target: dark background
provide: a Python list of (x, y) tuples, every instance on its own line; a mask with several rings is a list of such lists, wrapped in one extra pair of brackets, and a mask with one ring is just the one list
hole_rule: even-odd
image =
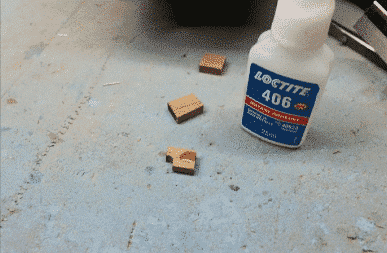
[[(267, 11), (275, 8), (278, 1), (276, 0), (243, 0), (233, 1), (205, 0), (191, 1), (193, 2), (178, 0), (166, 0), (166, 3), (169, 7), (176, 23), (180, 26), (225, 26), (240, 27), (250, 25), (254, 20), (254, 16), (259, 15), (260, 21), (271, 23), (275, 12)], [(348, 0), (364, 10), (372, 5), (373, 0)]]
[(357, 5), (359, 7), (364, 10), (372, 5), (372, 4), (374, 0), (348, 0), (348, 1), (353, 3)]

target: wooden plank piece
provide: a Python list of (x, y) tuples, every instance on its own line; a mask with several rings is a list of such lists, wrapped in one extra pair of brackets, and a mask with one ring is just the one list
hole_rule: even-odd
[(191, 175), (194, 175), (195, 161), (194, 161), (187, 159), (175, 159), (173, 162), (173, 166), (172, 168), (174, 172), (178, 172)]
[(219, 75), (223, 72), (225, 63), (226, 57), (214, 54), (210, 54), (208, 53), (206, 54), (205, 54), (200, 63), (199, 68), (199, 72), (215, 74), (215, 75)]
[(186, 120), (187, 120), (196, 116), (203, 113), (204, 109), (204, 105), (198, 99), (195, 95), (191, 93), (191, 94), (175, 100), (168, 103), (168, 109), (176, 122), (179, 124)]

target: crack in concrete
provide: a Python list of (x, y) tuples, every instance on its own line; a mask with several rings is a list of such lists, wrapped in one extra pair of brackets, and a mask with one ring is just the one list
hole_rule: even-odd
[(132, 244), (132, 240), (134, 235), (133, 236), (135, 228), (137, 224), (135, 220), (132, 225), (132, 228), (129, 239), (127, 246), (127, 247), (129, 250)]
[[(7, 218), (11, 216), (16, 213), (19, 213), (21, 210), (20, 209), (12, 208), (11, 209), (7, 208), (8, 212), (6, 215), (2, 215), (1, 222), (2, 224), (3, 222), (8, 220)], [(2, 228), (2, 225), (0, 225), (0, 228)]]
[[(40, 172), (39, 168), (44, 158), (49, 153), (50, 149), (55, 148), (56, 144), (64, 142), (57, 134), (49, 132), (48, 137), (50, 137), (51, 141), (46, 147), (45, 151), (37, 153), (36, 158), (32, 163), (32, 171), (28, 177), (30, 177), (31, 173)], [(107, 62), (113, 53), (109, 53), (102, 67), (100, 72), (95, 79), (94, 84), (89, 87), (88, 95), (84, 96), (81, 101), (80, 104), (85, 104), (85, 102), (89, 101), (91, 94), (91, 90), (97, 85), (97, 81), (104, 70)], [(26, 187), (20, 186), (21, 189), (9, 198), (7, 199), (11, 201), (10, 206), (13, 202), (16, 207), (18, 205), (20, 200), (23, 198), (23, 194), (28, 190), (27, 186)], [(62, 136), (66, 134), (67, 130), (69, 130), (69, 126), (73, 124), (76, 118), (69, 114), (65, 120), (63, 126), (62, 124), (61, 129), (58, 133), (62, 135)], [(6, 221), (8, 217), (14, 214), (15, 212), (2, 216), (1, 222)], [(78, 109), (81, 110), (83, 109), (79, 104), (76, 110), (73, 112), (77, 115), (79, 115)], [(25, 184), (27, 185), (31, 185), (30, 180), (25, 180)], [(4, 205), (6, 201), (2, 201)]]
[[(18, 205), (18, 203), (23, 197), (23, 195), (26, 191), (28, 189), (21, 186), (20, 187), (20, 191), (11, 196), (9, 199), (11, 199), (14, 204), (17, 205)], [(20, 212), (20, 210), (14, 207), (7, 207), (8, 213), (4, 215), (2, 213), (1, 222), (2, 223), (5, 221), (7, 221), (7, 217), (8, 218), (14, 214)], [(1, 201), (4, 203), (5, 201), (6, 200)], [(1, 226), (0, 226), (1, 229), (3, 227)]]

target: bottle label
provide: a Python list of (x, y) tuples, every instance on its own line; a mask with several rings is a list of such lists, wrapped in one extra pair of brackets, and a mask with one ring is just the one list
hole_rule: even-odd
[(292, 146), (298, 146), (303, 136), (319, 91), (319, 86), (316, 84), (304, 82), (286, 77), (272, 72), (253, 63), (250, 65), (250, 72), (247, 87), (244, 109), (242, 119), (242, 125), (253, 133), (275, 142)]

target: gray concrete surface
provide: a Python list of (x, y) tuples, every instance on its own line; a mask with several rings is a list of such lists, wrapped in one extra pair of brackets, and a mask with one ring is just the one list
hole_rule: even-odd
[[(271, 26), (261, 23), (243, 29), (209, 28), (182, 28), (166, 21), (167, 11), (154, 2), (109, 0), (81, 1), (16, 0), (1, 3), (1, 252), (289, 252), (387, 252), (387, 97), (383, 92), (387, 84), (387, 74), (359, 55), (330, 38), (326, 41), (336, 55), (335, 66), (328, 83), (322, 106), (309, 132), (306, 143), (296, 151), (271, 145), (252, 137), (239, 127), (248, 53), (260, 34)], [(167, 102), (193, 92), (204, 103), (205, 113), (177, 126), (167, 109)], [(164, 160), (168, 145), (197, 150), (198, 170), (194, 176), (175, 174)], [(227, 56), (228, 65), (223, 77), (198, 73), (198, 64), (205, 51)], [(102, 86), (112, 82), (121, 82), (110, 86)], [(12, 98), (18, 103), (7, 103)]]

